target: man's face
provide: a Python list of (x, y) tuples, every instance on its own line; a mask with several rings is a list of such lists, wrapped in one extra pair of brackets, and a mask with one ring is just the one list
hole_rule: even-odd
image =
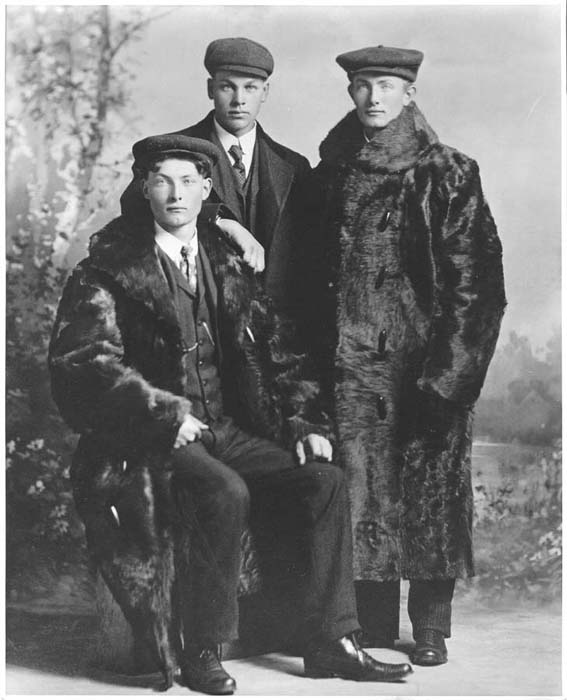
[(355, 105), (358, 116), (366, 132), (383, 128), (400, 114), (404, 106), (408, 105), (411, 101), (415, 92), (415, 87), (398, 76), (391, 76), (370, 72), (362, 72), (354, 75), (348, 89), (350, 95)]
[(207, 85), (209, 98), (213, 100), (216, 119), (228, 132), (238, 137), (244, 135), (252, 129), (262, 104), (267, 98), (269, 87), (268, 82), (263, 79), (227, 71), (217, 71), (214, 77), (209, 79)]
[(150, 171), (143, 184), (144, 197), (148, 199), (154, 218), (159, 225), (167, 231), (174, 234), (179, 229), (195, 221), (202, 207), (202, 203), (209, 195), (212, 183), (210, 178), (205, 178), (198, 172), (194, 162), (173, 158), (169, 158), (158, 165), (156, 172)]

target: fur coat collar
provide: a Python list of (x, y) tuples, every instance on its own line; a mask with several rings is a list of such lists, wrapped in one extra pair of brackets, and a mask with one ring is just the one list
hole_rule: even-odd
[(363, 170), (370, 172), (398, 172), (412, 167), (420, 156), (438, 142), (438, 138), (417, 106), (412, 102), (402, 110), (399, 116), (382, 129), (369, 141), (365, 141), (360, 121), (355, 110), (348, 113), (329, 133), (320, 146), (320, 158), (328, 166), (339, 167), (354, 163)]

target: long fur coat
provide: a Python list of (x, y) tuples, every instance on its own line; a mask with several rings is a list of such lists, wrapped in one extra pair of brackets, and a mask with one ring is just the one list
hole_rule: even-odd
[[(72, 476), (76, 506), (85, 523), (89, 551), (138, 639), (147, 641), (165, 675), (165, 687), (171, 685), (179, 641), (176, 608), (176, 585), (179, 573), (186, 567), (191, 535), (178, 517), (169, 490), (169, 458), (179, 426), (192, 405), (184, 396), (185, 378), (181, 332), (171, 296), (156, 253), (152, 227), (140, 228), (119, 217), (92, 237), (88, 258), (80, 263), (69, 278), (60, 303), (50, 346), (49, 360), (54, 398), (69, 426), (82, 435), (73, 461)], [(300, 379), (301, 358), (290, 345), (290, 326), (273, 312), (255, 279), (214, 226), (199, 226), (199, 240), (208, 255), (218, 291), (218, 326), (222, 353), (221, 370), (224, 408), (243, 428), (285, 446), (308, 433), (323, 429), (311, 423), (307, 413), (317, 388)], [(249, 543), (245, 547), (241, 593), (258, 589), (258, 577)]]
[(434, 579), (472, 575), (471, 410), (480, 392), (495, 345), (505, 304), (500, 241), (481, 187), (477, 164), (465, 155), (440, 143), (417, 107), (412, 104), (367, 143), (355, 112), (351, 112), (333, 128), (320, 147), (321, 161), (314, 172), (316, 197), (314, 207), (327, 212), (307, 258), (310, 308), (307, 324), (315, 361), (335, 417), (340, 461), (348, 475), (353, 519), (355, 578), (359, 580)]

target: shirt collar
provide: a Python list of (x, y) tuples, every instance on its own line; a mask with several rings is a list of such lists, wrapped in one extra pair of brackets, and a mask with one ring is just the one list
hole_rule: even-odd
[(166, 254), (178, 265), (181, 259), (181, 248), (185, 245), (188, 249), (188, 258), (195, 258), (198, 251), (198, 237), (197, 230), (189, 243), (185, 244), (175, 236), (164, 229), (154, 220), (155, 241)]
[(228, 152), (229, 148), (234, 144), (240, 144), (244, 155), (251, 155), (254, 149), (256, 138), (256, 129), (257, 125), (255, 121), (252, 129), (242, 136), (238, 137), (232, 134), (222, 127), (214, 116), (214, 127), (217, 135), (225, 151)]

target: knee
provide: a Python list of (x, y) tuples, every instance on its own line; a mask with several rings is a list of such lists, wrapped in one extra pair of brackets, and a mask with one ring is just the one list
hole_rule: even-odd
[(330, 493), (334, 493), (344, 488), (344, 473), (340, 468), (335, 465), (330, 463), (309, 462), (301, 469), (305, 470), (307, 479), (311, 482), (316, 490)]
[(235, 473), (228, 477), (218, 481), (211, 495), (211, 500), (219, 513), (232, 514), (245, 516), (248, 514), (250, 502), (250, 496), (248, 488), (242, 478)]

